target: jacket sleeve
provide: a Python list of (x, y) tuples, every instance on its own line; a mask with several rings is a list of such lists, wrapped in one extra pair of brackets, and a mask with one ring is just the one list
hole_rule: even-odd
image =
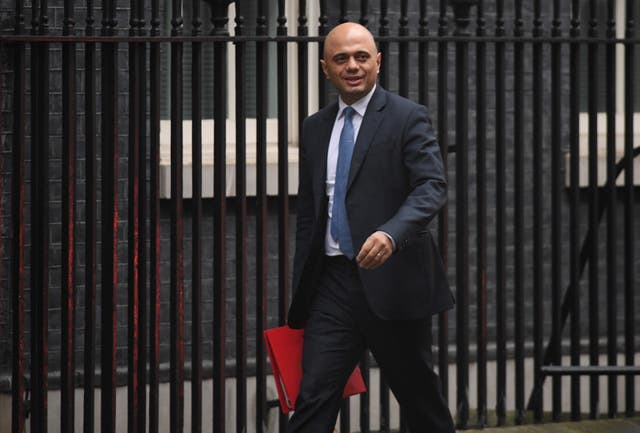
[(440, 150), (431, 121), (424, 106), (416, 105), (407, 117), (402, 134), (402, 151), (403, 163), (408, 184), (408, 193), (404, 201), (392, 218), (378, 228), (391, 235), (395, 241), (398, 250), (402, 249), (412, 236), (425, 229), (427, 225), (434, 217), (446, 202), (447, 196), (447, 188), (445, 172)]

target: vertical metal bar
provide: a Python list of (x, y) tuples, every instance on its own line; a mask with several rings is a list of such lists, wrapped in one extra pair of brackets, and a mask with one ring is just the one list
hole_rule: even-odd
[[(514, 173), (515, 180), (514, 190), (514, 269), (514, 317), (515, 327), (514, 331), (515, 357), (515, 424), (523, 424), (525, 415), (524, 386), (524, 260), (523, 252), (524, 240), (524, 44), (517, 40), (514, 44)], [(516, 39), (523, 38), (522, 0), (515, 0), (515, 11), (514, 34)]]
[(129, 88), (131, 92), (129, 100), (130, 104), (129, 121), (129, 155), (128, 159), (129, 167), (128, 185), (129, 189), (128, 226), (128, 257), (129, 261), (128, 272), (128, 370), (127, 374), (128, 392), (128, 432), (138, 432), (139, 416), (139, 376), (139, 315), (139, 253), (140, 249), (139, 238), (139, 209), (140, 205), (139, 194), (139, 143), (136, 128), (139, 128), (138, 107), (139, 100), (135, 94), (139, 85), (136, 61), (137, 53), (137, 44), (131, 43), (129, 52), (131, 59), (129, 72), (131, 84)]
[(468, 115), (469, 103), (467, 78), (469, 73), (468, 42), (463, 39), (469, 36), (467, 29), (470, 21), (468, 5), (453, 5), (456, 24), (454, 35), (462, 39), (455, 42), (456, 112), (455, 122), (456, 140), (456, 279), (456, 320), (457, 338), (456, 357), (457, 419), (457, 427), (463, 429), (467, 427), (469, 415), (469, 310), (469, 268), (468, 253), (469, 241), (468, 218), (468, 190), (467, 186), (468, 170)]
[[(360, 412), (359, 416), (360, 432), (363, 433), (370, 433), (370, 399), (367, 392), (360, 395)], [(366, 384), (370, 384), (370, 370), (369, 353), (367, 350), (360, 362), (360, 369), (364, 380)]]
[[(160, 77), (161, 47), (159, 42), (151, 42), (150, 49), (149, 68), (150, 72), (149, 117), (150, 145), (149, 157), (150, 175), (149, 187), (150, 193), (149, 214), (150, 252), (149, 311), (149, 433), (158, 433), (159, 427), (159, 331), (160, 309), (160, 203), (159, 194), (160, 182), (159, 178), (160, 144), (159, 138), (160, 124)], [(160, 20), (159, 9), (159, 0), (151, 0), (151, 35), (156, 37), (159, 33)]]
[[(278, 85), (278, 211), (278, 254), (279, 258), (278, 267), (279, 288), (278, 293), (278, 321), (280, 325), (285, 325), (287, 321), (287, 312), (289, 304), (289, 194), (288, 185), (289, 181), (288, 174), (289, 167), (288, 154), (288, 126), (288, 87), (284, 85)], [(287, 53), (287, 43), (281, 40), (277, 46), (278, 83), (286, 83), (288, 58)], [(286, 1), (278, 0), (278, 17), (277, 36), (287, 37)], [(280, 413), (279, 428), (281, 433), (286, 433), (288, 416)], [(347, 433), (349, 430), (341, 430)]]
[[(598, 238), (597, 234), (599, 222), (598, 217), (599, 198), (598, 187), (598, 149), (597, 136), (598, 130), (597, 121), (598, 115), (599, 75), (598, 70), (599, 44), (592, 43), (588, 45), (588, 81), (589, 85), (588, 98), (588, 118), (589, 132), (588, 139), (589, 159), (588, 166), (589, 186), (588, 223), (591, 245), (589, 253), (589, 365), (598, 365), (599, 352), (598, 348), (599, 326), (598, 312), (599, 308), (598, 290), (599, 266)], [(590, 379), (590, 417), (593, 419), (597, 418), (599, 411), (599, 377), (592, 375)], [(589, 4), (590, 14), (588, 36), (593, 39), (598, 37), (597, 4), (596, 0), (590, 0)]]
[(368, 0), (360, 0), (360, 12), (359, 23), (364, 26), (366, 27), (367, 26), (369, 21), (368, 14)]
[(429, 79), (428, 57), (429, 51), (429, 44), (426, 39), (429, 35), (428, 25), (427, 0), (420, 0), (419, 5), (419, 27), (418, 34), (420, 37), (418, 44), (418, 101), (425, 106), (429, 106), (429, 97), (428, 93), (429, 89), (428, 85)]
[[(399, 94), (405, 97), (409, 97), (409, 84), (410, 80), (409, 75), (410, 68), (409, 67), (409, 42), (405, 41), (399, 41)], [(400, 4), (401, 9), (399, 21), (399, 28), (398, 33), (400, 37), (405, 37), (409, 35), (409, 31), (408, 24), (409, 20), (408, 15), (408, 0), (402, 0)]]
[[(95, 375), (96, 311), (97, 261), (96, 247), (97, 233), (97, 163), (96, 140), (96, 47), (95, 43), (86, 43), (85, 48), (85, 181), (85, 298), (84, 353), (84, 384), (83, 407), (83, 433), (91, 433), (95, 432)], [(87, 0), (85, 35), (92, 36), (95, 32), (94, 25), (95, 20), (92, 0)]]
[[(2, 225), (3, 220), (2, 216), (3, 214), (2, 212), (4, 207), (2, 202), (0, 200), (0, 227), (4, 227), (3, 223)], [(14, 345), (12, 344), (6, 349), (12, 355), (15, 353), (20, 352), (16, 350), (14, 353)], [(2, 248), (4, 239), (0, 239), (0, 253), (1, 255), (3, 251), (4, 253), (4, 248)], [(0, 103), (1, 105), (4, 101), (4, 96), (5, 96), (3, 92), (0, 92)], [(3, 190), (3, 185), (0, 185), (0, 197), (2, 197), (4, 189)], [(2, 113), (0, 113), (0, 124), (4, 125), (3, 119), (2, 117)], [(4, 52), (3, 48), (4, 48), (3, 44), (1, 42), (0, 45), (0, 51)], [(11, 53), (10, 50), (8, 54), (7, 52), (7, 57), (11, 57)], [(2, 286), (6, 288), (7, 289), (11, 290), (10, 285), (9, 287), (5, 286)], [(13, 391), (14, 386), (15, 385), (11, 384), (11, 390)], [(13, 375), (13, 366), (11, 371), (12, 377)], [(12, 332), (11, 328), (9, 328), (9, 332)], [(0, 162), (0, 167), (2, 167), (1, 160)], [(2, 272), (0, 270), (0, 278), (1, 276)], [(9, 315), (12, 315), (12, 312), (9, 312)], [(11, 251), (9, 248), (9, 253), (10, 255)], [(12, 134), (16, 131), (11, 131)], [(0, 288), (0, 293), (2, 293), (2, 291)], [(14, 305), (12, 304), (11, 304), (10, 308)], [(16, 89), (12, 89), (13, 92)], [(10, 300), (9, 302), (11, 302), (11, 297)], [(9, 64), (9, 68), (11, 67)], [(12, 342), (13, 344), (13, 340), (12, 338)]]
[[(388, 433), (390, 430), (390, 418), (389, 389), (386, 380), (381, 370), (380, 371), (380, 422), (380, 433)], [(380, 0), (379, 36), (384, 37), (389, 36), (388, 0)], [(383, 61), (381, 65), (378, 81), (381, 86), (386, 88), (389, 84), (389, 61)], [(380, 52), (390, 60), (391, 56), (388, 41), (381, 41), (378, 43)]]
[[(49, 105), (49, 44), (36, 42), (32, 46), (32, 86), (32, 172), (32, 246), (32, 282), (31, 287), (32, 295), (32, 350), (31, 375), (32, 397), (32, 413), (31, 430), (46, 433), (48, 412), (47, 407), (48, 381), (48, 292), (49, 287), (48, 274), (49, 225), (48, 152), (49, 130), (48, 125)], [(33, 5), (34, 34), (46, 35), (48, 31), (47, 0), (41, 0)]]
[[(380, 0), (380, 11), (379, 28), (378, 32), (379, 36), (383, 38), (389, 36), (388, 0)], [(380, 85), (385, 88), (389, 86), (389, 61), (383, 61), (380, 68), (379, 81)], [(389, 47), (389, 42), (385, 40), (382, 40), (378, 43), (379, 47), (379, 51), (390, 60), (391, 58), (391, 53)]]
[[(141, 206), (139, 197), (140, 187), (139, 183), (140, 167), (140, 138), (139, 131), (142, 121), (140, 109), (140, 68), (137, 43), (129, 42), (129, 115), (128, 124), (129, 128), (128, 157), (128, 271), (127, 280), (128, 306), (128, 362), (127, 379), (128, 405), (127, 425), (129, 433), (134, 433), (139, 431), (140, 410), (139, 405), (139, 355), (140, 351), (139, 340), (139, 253), (141, 248), (139, 241), (140, 225), (139, 212)], [(136, 36), (138, 23), (138, 0), (130, 0), (129, 36)]]
[[(262, 433), (267, 410), (266, 403), (266, 368), (265, 351), (262, 333), (266, 327), (267, 303), (267, 208), (266, 181), (266, 150), (267, 142), (266, 131), (268, 91), (266, 84), (268, 80), (268, 47), (266, 41), (257, 41), (256, 46), (256, 80), (258, 84), (256, 94), (257, 121), (256, 128), (256, 159), (257, 163), (256, 170), (256, 286), (256, 344), (257, 416), (256, 427), (258, 433)], [(256, 33), (259, 37), (268, 35), (266, 12), (266, 2), (259, 2)]]
[[(24, 362), (25, 343), (24, 338), (25, 301), (24, 296), (24, 241), (25, 219), (24, 211), (25, 189), (25, 91), (26, 84), (25, 75), (25, 56), (26, 44), (15, 44), (14, 51), (13, 123), (13, 129), (11, 206), (12, 232), (10, 282), (12, 297), (12, 371), (12, 433), (23, 433), (25, 429), (25, 412), (24, 395), (25, 391)], [(17, 0), (15, 14), (15, 34), (19, 35), (24, 33), (24, 4), (22, 0)]]
[[(328, 15), (327, 17), (327, 5), (326, 0), (319, 0), (319, 6), (320, 10), (319, 19), (318, 34), (321, 38), (327, 34)], [(321, 68), (319, 69), (318, 82), (319, 84), (318, 89), (319, 95), (318, 99), (319, 103), (319, 107), (324, 107), (327, 102), (327, 91), (326, 78)], [(324, 56), (324, 39), (321, 39), (319, 46), (319, 51), (321, 58)]]
[[(116, 372), (117, 322), (116, 318), (117, 300), (117, 264), (118, 186), (118, 100), (117, 96), (118, 80), (117, 42), (105, 42), (102, 46), (101, 55), (102, 79), (102, 124), (101, 128), (102, 140), (102, 246), (101, 355), (101, 429), (102, 433), (115, 433), (116, 421)], [(103, 0), (102, 36), (109, 36), (116, 34), (116, 3), (112, 0)]]
[[(137, 48), (138, 80), (139, 84), (137, 95), (140, 120), (138, 131), (139, 139), (138, 199), (140, 204), (138, 211), (138, 242), (140, 246), (138, 253), (138, 343), (139, 347), (138, 356), (138, 407), (141, 414), (138, 418), (138, 433), (146, 433), (147, 429), (147, 327), (148, 314), (147, 310), (148, 306), (147, 275), (147, 191), (148, 184), (147, 171), (147, 131), (146, 127), (147, 99), (147, 90), (146, 67), (147, 63), (146, 44), (140, 43)], [(137, 35), (145, 35), (145, 16), (144, 1), (138, 1)]]
[[(3, 210), (1, 205), (0, 208), (0, 225), (2, 222)], [(3, 245), (5, 244), (0, 239), (0, 251), (4, 251)], [(11, 57), (12, 52), (9, 49), (6, 56), (7, 58)], [(0, 114), (0, 124), (4, 125), (3, 118), (2, 114)], [(3, 95), (0, 95), (0, 104), (3, 104), (4, 100)], [(9, 353), (13, 353), (12, 351), (13, 347), (12, 346), (8, 348)], [(4, 190), (1, 184), (0, 185), (0, 195)], [(3, 50), (3, 45), (4, 44), (0, 43), (0, 50)], [(10, 60), (6, 62), (10, 69)], [(11, 252), (11, 250), (9, 247), (8, 251)], [(13, 88), (12, 91), (16, 91)], [(6, 288), (9, 289), (9, 287)], [(11, 312), (8, 313), (11, 314)], [(12, 307), (7, 307), (10, 308)]]
[[(236, 132), (236, 199), (235, 203), (236, 233), (236, 372), (236, 433), (247, 432), (247, 288), (247, 237), (246, 158), (246, 62), (247, 43), (238, 40), (235, 46), (236, 70)], [(244, 18), (237, 13), (235, 32), (236, 36), (242, 36), (244, 32)]]
[[(607, 311), (606, 315), (607, 325), (607, 364), (614, 367), (617, 363), (617, 272), (617, 203), (616, 170), (616, 54), (616, 45), (613, 41), (616, 37), (615, 0), (608, 0), (607, 5), (608, 12), (606, 37), (608, 41), (606, 48), (606, 88), (607, 132), (607, 180), (606, 195), (609, 201), (607, 208), (607, 245), (606, 250), (607, 272)], [(611, 419), (616, 415), (618, 406), (617, 397), (617, 376), (608, 376), (608, 415)]]
[(146, 6), (144, 1), (137, 1), (137, 15), (136, 26), (138, 30), (137, 35), (144, 35), (145, 33), (146, 17), (145, 19), (146, 10)]
[(533, 152), (533, 288), (533, 303), (534, 383), (536, 387), (535, 398), (532, 409), (535, 422), (541, 422), (543, 415), (543, 402), (541, 390), (536, 384), (542, 383), (543, 377), (541, 370), (543, 358), (543, 299), (544, 295), (543, 288), (543, 168), (542, 160), (543, 156), (543, 84), (543, 46), (541, 42), (534, 40), (543, 36), (541, 13), (541, 0), (534, 0), (533, 35), (534, 39), (532, 56), (533, 62), (533, 99), (532, 103), (533, 117), (532, 142)]
[[(627, 42), (625, 46), (625, 119), (624, 140), (625, 156), (624, 211), (625, 240), (624, 245), (625, 269), (624, 274), (625, 334), (625, 365), (634, 365), (635, 348), (634, 337), (634, 292), (635, 288), (634, 267), (634, 184), (634, 167), (633, 163), (634, 133), (634, 101), (635, 89), (637, 79), (634, 65), (636, 54), (635, 50), (637, 42)], [(635, 410), (635, 392), (633, 375), (626, 375), (625, 380), (625, 397), (626, 403), (625, 412), (626, 416), (632, 416)], [(635, 34), (635, 15), (636, 1), (626, 0), (626, 26), (625, 39), (632, 39)]]
[[(477, 142), (476, 153), (476, 195), (477, 211), (476, 220), (477, 240), (476, 244), (477, 252), (477, 301), (476, 305), (477, 313), (477, 369), (478, 373), (477, 394), (477, 425), (482, 428), (487, 424), (487, 285), (487, 228), (486, 162), (487, 142), (486, 134), (487, 116), (486, 81), (486, 44), (479, 41), (476, 45), (476, 81), (477, 85), (476, 118), (476, 137)], [(484, 0), (479, 0), (477, 6), (477, 17), (476, 36), (481, 37), (486, 36), (484, 9)]]
[[(227, 100), (226, 92), (227, 76), (227, 42), (219, 41), (214, 43), (214, 141), (214, 310), (213, 333), (214, 339), (213, 352), (214, 360), (213, 413), (214, 417), (213, 424), (213, 433), (221, 433), (225, 431), (225, 351), (226, 335), (225, 331), (226, 285), (225, 223), (226, 213), (226, 134)], [(214, 27), (212, 31), (214, 35), (229, 36), (226, 26), (228, 21), (228, 2), (225, 0), (218, 3), (212, 14)]]
[[(304, 40), (297, 42), (298, 56), (298, 137), (301, 138), (302, 123), (308, 114), (309, 92), (309, 65), (308, 42)], [(299, 12), (297, 32), (299, 37), (304, 37), (308, 36), (308, 20), (306, 15), (307, 5), (306, 0), (299, 0)]]
[(380, 433), (390, 433), (390, 415), (389, 392), (389, 388), (387, 384), (382, 370), (379, 370), (380, 382), (380, 391), (379, 389), (380, 397), (379, 407), (380, 415)]
[(340, 0), (340, 5), (339, 3), (340, 10), (339, 23), (344, 23), (348, 21), (347, 2), (346, 0)]
[[(506, 215), (505, 209), (506, 205), (505, 147), (506, 133), (505, 119), (506, 115), (505, 90), (505, 43), (501, 41), (495, 43), (495, 60), (496, 124), (495, 128), (496, 140), (496, 258), (496, 359), (497, 366), (496, 389), (497, 400), (496, 405), (496, 412), (498, 425), (504, 425), (506, 416), (506, 300), (505, 296), (506, 288), (506, 268), (505, 264), (506, 248), (506, 235), (505, 231)], [(505, 36), (504, 0), (496, 0), (496, 26), (495, 35), (500, 38)]]
[[(288, 305), (288, 223), (288, 105), (288, 87), (281, 84), (278, 89), (278, 165), (279, 225), (279, 255), (280, 259), (279, 268), (279, 307), (278, 311), (280, 324), (285, 324)], [(278, 82), (284, 83), (287, 73), (288, 58), (287, 53), (287, 43), (280, 41), (277, 46)], [(284, 0), (279, 0), (279, 11), (277, 32), (278, 36), (287, 36), (287, 29), (286, 6)]]
[[(62, 114), (63, 120), (62, 201), (62, 279), (61, 283), (62, 307), (61, 388), (61, 412), (60, 417), (61, 431), (72, 433), (75, 431), (75, 358), (74, 354), (75, 348), (74, 330), (75, 322), (75, 208), (75, 157), (76, 135), (76, 88), (75, 84), (76, 64), (76, 45), (72, 43), (65, 43), (62, 48), (63, 78), (62, 88), (63, 104)], [(64, 0), (63, 35), (73, 35), (75, 31), (74, 6), (74, 0)]]
[[(571, 365), (579, 365), (580, 361), (580, 292), (579, 279), (580, 275), (579, 264), (579, 141), (579, 78), (580, 44), (570, 44), (570, 74), (571, 78), (570, 87), (569, 125), (570, 167), (569, 212), (569, 237), (570, 285), (572, 292), (570, 337), (571, 343)], [(580, 376), (571, 376), (571, 418), (577, 421), (580, 417)], [(580, 0), (572, 0), (570, 36), (577, 39), (580, 35)]]
[[(437, 76), (438, 108), (438, 139), (442, 156), (445, 174), (448, 174), (448, 154), (449, 150), (448, 121), (448, 44), (445, 40), (438, 40), (438, 72)], [(449, 385), (448, 368), (448, 312), (438, 314), (438, 363), (442, 392), (444, 396), (448, 396)], [(445, 270), (448, 270), (449, 261), (448, 256), (448, 205), (445, 203), (438, 217), (438, 242)], [(439, 7), (438, 37), (448, 35), (447, 0), (440, 0)]]
[[(551, 271), (552, 321), (552, 335), (558, 336), (551, 345), (552, 361), (555, 365), (560, 365), (562, 356), (561, 343), (562, 322), (561, 315), (562, 293), (562, 232), (562, 190), (563, 186), (562, 173), (562, 115), (562, 47), (560, 41), (562, 36), (561, 27), (560, 0), (553, 0), (553, 14), (551, 35), (553, 39), (551, 46), (551, 182)], [(560, 418), (562, 400), (561, 376), (554, 375), (552, 379), (552, 419), (557, 422)]]
[[(170, 280), (170, 427), (171, 433), (179, 433), (183, 432), (184, 410), (184, 273), (183, 261), (184, 257), (183, 244), (183, 111), (183, 43), (179, 41), (172, 41), (171, 46), (171, 164), (170, 243), (171, 247), (170, 258), (171, 275)], [(183, 29), (182, 6), (181, 0), (172, 0), (171, 36), (181, 36)]]
[[(202, 42), (192, 42), (192, 75), (191, 79), (192, 87), (192, 187), (192, 276), (192, 325), (191, 384), (191, 424), (193, 433), (200, 433), (202, 429), (202, 402), (203, 398), (202, 387), (202, 247), (202, 145)], [(195, 37), (201, 33), (200, 2), (196, 1), (192, 3), (192, 33)]]

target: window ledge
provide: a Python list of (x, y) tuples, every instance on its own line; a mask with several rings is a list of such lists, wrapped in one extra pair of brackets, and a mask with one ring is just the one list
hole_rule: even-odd
[[(607, 179), (607, 113), (598, 113), (597, 120), (597, 182), (598, 186), (605, 186)], [(588, 113), (580, 113), (579, 122), (580, 128), (579, 141), (580, 139), (579, 170), (579, 187), (584, 188), (589, 186), (589, 140)], [(616, 146), (615, 159), (617, 164), (625, 156), (624, 147), (625, 138), (624, 133), (624, 116), (616, 115), (616, 133), (615, 138)], [(633, 141), (635, 148), (640, 147), (640, 113), (635, 113), (633, 121), (634, 134)], [(640, 185), (640, 157), (636, 157), (633, 164), (634, 170), (634, 175), (633, 184), (637, 186)], [(570, 152), (565, 153), (565, 186), (570, 187)], [(624, 186), (624, 169), (617, 178), (616, 183), (617, 186)]]
[[(214, 178), (213, 134), (205, 131), (213, 131), (213, 120), (202, 120), (202, 198), (213, 198)], [(274, 196), (278, 194), (278, 162), (277, 121), (270, 118), (267, 122), (266, 170), (267, 194)], [(170, 121), (161, 121), (160, 144), (161, 151), (160, 164), (160, 199), (171, 199)], [(255, 119), (247, 119), (246, 172), (246, 196), (256, 196), (256, 176), (257, 162), (255, 132)], [(236, 193), (236, 160), (235, 137), (235, 122), (227, 120), (227, 134), (225, 190), (227, 197), (234, 197)], [(191, 136), (191, 121), (183, 121), (183, 198), (191, 198), (193, 193), (193, 174)], [(296, 194), (298, 187), (298, 144), (288, 143), (288, 188), (289, 194)]]

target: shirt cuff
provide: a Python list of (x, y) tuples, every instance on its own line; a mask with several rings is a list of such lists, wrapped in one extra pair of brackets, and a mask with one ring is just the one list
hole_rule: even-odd
[(388, 237), (391, 242), (393, 247), (393, 251), (397, 250), (396, 249), (396, 245), (395, 241), (392, 236), (388, 233), (384, 231), (381, 231), (382, 233)]

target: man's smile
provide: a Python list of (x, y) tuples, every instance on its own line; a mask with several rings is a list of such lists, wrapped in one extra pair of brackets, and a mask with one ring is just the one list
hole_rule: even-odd
[(362, 82), (363, 78), (362, 76), (350, 76), (343, 78), (346, 80), (348, 84), (353, 86), (358, 85)]

